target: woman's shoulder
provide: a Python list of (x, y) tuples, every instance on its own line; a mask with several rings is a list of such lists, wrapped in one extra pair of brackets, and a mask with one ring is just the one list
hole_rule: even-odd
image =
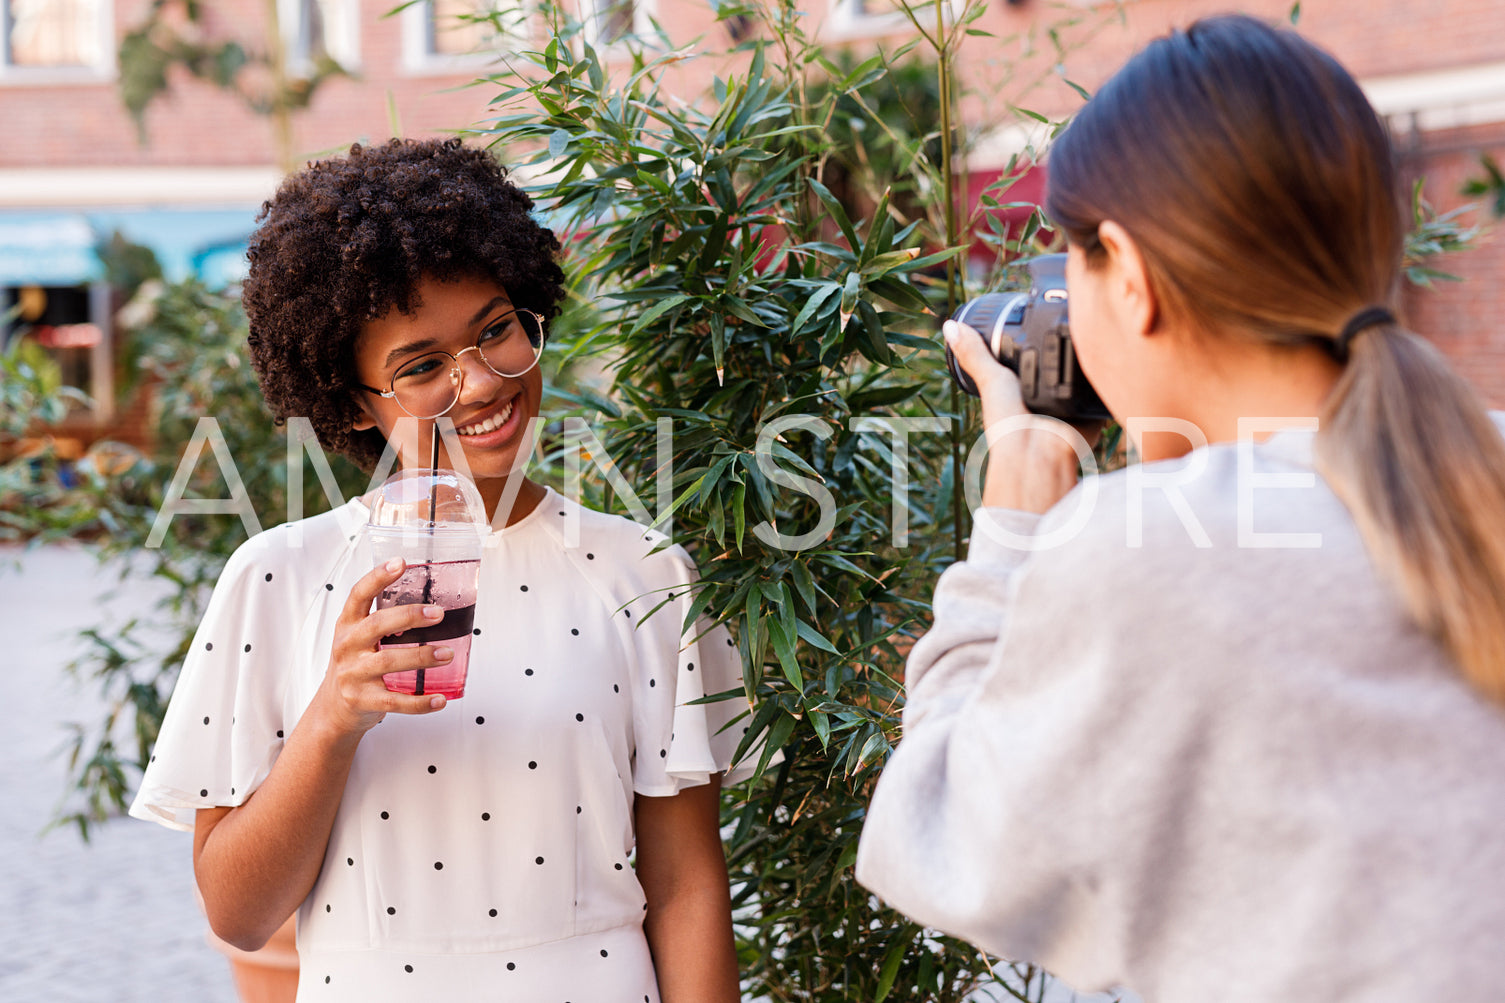
[(1102, 596), (1151, 590), (1202, 602), (1206, 589), (1220, 590), (1228, 580), (1284, 581), (1311, 572), (1322, 563), (1358, 575), (1366, 565), (1362, 544), (1350, 514), (1304, 457), (1302, 442), (1272, 440), (1249, 448), (1233, 444), (1205, 447), (1179, 459), (1135, 466), (1085, 479), (1041, 520), (1032, 537), (1028, 574), (1034, 580), (1068, 583), (1075, 589)]
[(220, 577), (220, 585), (258, 580), (274, 583), (279, 577), (320, 575), (356, 541), (360, 527), (366, 519), (366, 510), (358, 498), (319, 514), (283, 523), (252, 535), (231, 554)]

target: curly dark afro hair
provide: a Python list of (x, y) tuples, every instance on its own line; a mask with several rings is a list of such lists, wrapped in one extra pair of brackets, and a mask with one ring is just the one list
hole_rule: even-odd
[(392, 140), (379, 147), (351, 146), (348, 156), (317, 162), (285, 180), (274, 197), (264, 205), (249, 245), (250, 270), (241, 294), (250, 325), (249, 352), (264, 395), (279, 423), (290, 417), (308, 417), (323, 447), (345, 454), (370, 470), (386, 445), (380, 430), (354, 431), (351, 426), (362, 415), (356, 402), (355, 342), (365, 323), (396, 310), (407, 314), (419, 306), (416, 290), (421, 280), (490, 279), (502, 285), (514, 305), (537, 312), (547, 326), (563, 297), (564, 275), (555, 260), (561, 248), (553, 233), (533, 220), (531, 199), (507, 179), (505, 170), (485, 151), (463, 146), (459, 140)]

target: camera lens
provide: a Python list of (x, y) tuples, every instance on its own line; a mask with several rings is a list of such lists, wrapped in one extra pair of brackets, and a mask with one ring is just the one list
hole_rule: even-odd
[[(1029, 297), (1027, 293), (987, 293), (979, 296), (961, 305), (951, 318), (976, 330), (993, 356), (1010, 369), (1018, 371), (1017, 346), (1015, 338), (1009, 329), (1018, 330), (1022, 324)], [(946, 352), (948, 370), (962, 391), (972, 396), (979, 395), (976, 385), (960, 366), (949, 348)]]

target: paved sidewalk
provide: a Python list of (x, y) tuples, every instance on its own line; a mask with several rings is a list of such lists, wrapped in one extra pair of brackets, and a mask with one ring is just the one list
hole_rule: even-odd
[[(11, 670), (9, 690), (0, 708), (0, 855), (9, 862), (0, 892), (0, 999), (9, 1003), (231, 1003), (235, 998), (227, 963), (203, 941), (205, 926), (192, 897), (191, 836), (137, 820), (121, 819), (99, 827), (86, 845), (72, 828), (42, 833), (63, 794), (65, 764), (59, 753), (69, 738), (68, 721), (93, 722), (100, 703), (95, 691), (74, 681), (63, 669), (76, 649), (72, 638), (82, 627), (118, 622), (107, 614), (99, 599), (116, 584), (86, 552), (68, 547), (45, 547), (30, 552), (0, 546), (0, 634)], [(150, 598), (137, 589), (109, 608), (145, 612)]]

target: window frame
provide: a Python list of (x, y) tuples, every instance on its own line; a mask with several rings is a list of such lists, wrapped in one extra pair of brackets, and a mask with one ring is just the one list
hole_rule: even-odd
[(634, 4), (631, 29), (626, 36), (606, 43), (600, 42), (600, 15), (602, 6), (611, 6), (610, 2), (599, 0), (579, 0), (579, 14), (584, 28), (583, 39), (601, 55), (608, 58), (628, 52), (630, 38), (647, 36), (654, 31), (652, 20), (657, 12), (656, 0), (628, 0)]
[[(297, 76), (310, 76), (315, 68), (305, 14), (313, 6), (320, 4), (320, 0), (277, 0), (278, 23), (284, 49), (288, 71)], [(323, 0), (342, 9), (339, 23), (333, 26), (325, 23), (324, 51), (346, 72), (355, 73), (361, 68), (360, 9), (359, 0)]]
[(94, 62), (76, 65), (15, 65), (11, 58), (12, 0), (0, 0), (0, 86), (34, 86), (38, 85), (95, 84), (112, 81), (118, 74), (116, 49), (114, 4), (109, 0), (82, 0), (94, 9)]
[[(826, 41), (841, 41), (877, 37), (913, 31), (915, 27), (903, 12), (897, 11), (868, 15), (855, 9), (860, 0), (830, 0), (827, 17), (819, 32)], [(943, 15), (952, 20), (960, 13), (964, 5), (964, 0), (945, 0)], [(929, 27), (935, 24), (935, 7), (928, 4), (918, 12), (920, 24)]]
[[(416, 0), (402, 9), (400, 16), (402, 20), (401, 68), (404, 74), (414, 76), (472, 73), (476, 70), (494, 64), (505, 53), (528, 43), (537, 11), (531, 0), (518, 0), (522, 15), (518, 22), (507, 31), (496, 36), (498, 43), (481, 51), (469, 53), (444, 53), (435, 51), (432, 44), (433, 0)], [(501, 5), (497, 0), (489, 0), (493, 9)]]

